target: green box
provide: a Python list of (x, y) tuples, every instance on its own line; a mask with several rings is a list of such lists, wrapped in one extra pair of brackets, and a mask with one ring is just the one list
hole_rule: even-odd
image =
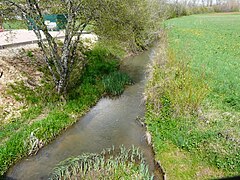
[[(48, 30), (57, 31), (64, 29), (65, 29), (67, 22), (67, 16), (63, 14), (49, 14), (47, 15), (43, 15), (44, 22), (47, 26)], [(28, 29), (29, 30), (37, 29), (37, 27), (33, 19), (29, 18), (29, 22)]]

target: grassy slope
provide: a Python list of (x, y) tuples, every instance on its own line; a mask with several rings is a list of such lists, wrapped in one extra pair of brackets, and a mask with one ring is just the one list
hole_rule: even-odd
[[(240, 173), (240, 136), (239, 132), (240, 126), (240, 86), (239, 82), (240, 76), (239, 72), (240, 68), (240, 38), (239, 33), (240, 19), (240, 15), (213, 15), (199, 15), (179, 18), (170, 20), (166, 22), (166, 27), (171, 27), (168, 33), (169, 48), (175, 55), (176, 60), (182, 62), (187, 61), (187, 67), (192, 71), (190, 79), (196, 79), (190, 84), (183, 84), (190, 81), (183, 80), (185, 75), (180, 79), (175, 75), (175, 82), (179, 82), (184, 88), (181, 89), (175, 97), (184, 97), (184, 93), (189, 89), (193, 92), (191, 96), (200, 92), (196, 87), (202, 82), (209, 88), (206, 88), (207, 96), (200, 104), (194, 115), (190, 112), (176, 115), (176, 104), (178, 103), (171, 99), (177, 91), (169, 90), (170, 101), (163, 100), (163, 97), (159, 97), (161, 105), (164, 107), (157, 115), (150, 98), (148, 105), (148, 110), (147, 119), (148, 129), (152, 132), (155, 149), (157, 153), (157, 157), (162, 163), (171, 179), (202, 179), (221, 176), (236, 175)], [(159, 79), (163, 74), (167, 74), (169, 67), (164, 70), (155, 67), (155, 75), (152, 80), (154, 84), (159, 83), (164, 79)], [(179, 67), (175, 65), (171, 65), (173, 68), (172, 72)]]

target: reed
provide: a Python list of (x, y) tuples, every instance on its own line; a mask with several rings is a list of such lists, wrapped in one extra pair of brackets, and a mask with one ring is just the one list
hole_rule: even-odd
[(150, 180), (154, 178), (150, 173), (147, 166), (142, 153), (139, 149), (133, 146), (129, 150), (123, 146), (119, 148), (115, 149), (114, 147), (107, 149), (103, 150), (100, 154), (88, 153), (83, 154), (79, 156), (70, 158), (63, 161), (58, 166), (54, 168), (50, 176), (50, 180), (63, 179), (88, 179), (86, 180), (95, 179), (128, 179), (145, 180), (149, 179)]
[(112, 73), (111, 73), (108, 75), (104, 76), (102, 81), (105, 89), (105, 92), (109, 95), (116, 96), (122, 94), (126, 85), (128, 85), (132, 84), (132, 80), (130, 78), (127, 74), (122, 72), (117, 71)]

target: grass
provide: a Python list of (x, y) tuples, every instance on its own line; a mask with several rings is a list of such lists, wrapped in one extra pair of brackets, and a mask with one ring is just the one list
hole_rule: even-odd
[(168, 26), (177, 26), (174, 30), (170, 32), (170, 46), (175, 49), (176, 53), (179, 54), (183, 50), (182, 47), (184, 47), (191, 58), (192, 68), (196, 73), (200, 74), (203, 68), (208, 78), (207, 81), (212, 89), (209, 99), (216, 108), (227, 110), (234, 109), (238, 111), (240, 110), (239, 103), (240, 105), (240, 84), (236, 83), (240, 77), (238, 71), (240, 67), (238, 49), (240, 48), (238, 30), (240, 15), (213, 15), (205, 16), (193, 16), (181, 18), (178, 20), (171, 20), (168, 22)]
[(124, 90), (125, 85), (129, 85), (133, 83), (132, 82), (128, 75), (124, 73), (120, 72), (112, 72), (114, 73), (110, 73), (110, 74), (103, 77), (103, 83), (105, 90), (106, 88), (106, 93), (109, 95), (114, 95), (114, 96), (122, 94)]
[[(13, 119), (8, 123), (0, 125), (0, 176), (6, 172), (8, 168), (23, 157), (37, 153), (37, 152), (42, 145), (45, 145), (51, 141), (65, 129), (73, 124), (99, 100), (106, 91), (104, 87), (102, 79), (110, 74), (118, 71), (119, 61), (105, 48), (101, 48), (100, 46), (96, 46), (93, 50), (86, 52), (86, 58), (89, 60), (83, 72), (78, 78), (74, 78), (75, 82), (71, 84), (66, 102), (62, 102), (60, 97), (54, 92), (54, 87), (48, 79), (50, 78), (45, 74), (46, 79), (43, 79), (41, 85), (37, 86), (32, 89), (22, 82), (17, 83), (9, 86), (8, 94), (14, 97), (19, 101), (25, 102), (26, 106), (20, 117)], [(121, 83), (124, 88), (125, 84)], [(41, 67), (40, 69), (45, 69)]]
[(25, 22), (20, 20), (7, 20), (9, 21), (4, 21), (3, 26), (3, 27), (5, 30), (16, 29), (27, 29), (27, 26)]
[(152, 68), (152, 73), (148, 84), (147, 91), (148, 98), (146, 120), (149, 130), (153, 136), (153, 141), (157, 156), (166, 170), (168, 176), (172, 179), (202, 179), (218, 177), (238, 175), (240, 172), (240, 136), (239, 132), (240, 126), (240, 94), (239, 73), (240, 67), (239, 42), (238, 27), (240, 24), (240, 15), (236, 14), (213, 14), (209, 15), (197, 15), (168, 20), (164, 25), (169, 29), (161, 41), (162, 42)]
[(77, 157), (73, 157), (65, 160), (58, 165), (58, 166), (54, 168), (49, 178), (53, 180), (56, 179), (75, 179), (73, 178), (82, 179), (123, 179), (150, 180), (154, 178), (150, 174), (142, 153), (139, 149), (134, 147), (134, 145), (131, 149), (127, 149), (122, 146), (118, 150), (114, 148), (110, 149), (103, 150), (100, 154), (92, 154), (94, 153), (83, 154)]

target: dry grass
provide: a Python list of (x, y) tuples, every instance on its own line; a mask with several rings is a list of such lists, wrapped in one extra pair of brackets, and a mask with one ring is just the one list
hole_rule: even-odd
[(204, 74), (200, 77), (196, 77), (189, 66), (189, 60), (185, 57), (177, 57), (172, 50), (168, 50), (166, 39), (166, 34), (162, 34), (162, 42), (158, 48), (155, 58), (154, 64), (152, 66), (150, 72), (152, 72), (150, 75), (150, 80), (148, 86), (148, 97), (149, 101), (153, 104), (154, 112), (161, 112), (162, 108), (168, 106), (172, 111), (174, 116), (187, 115), (192, 114), (196, 114), (199, 110), (202, 102), (208, 93), (208, 86), (204, 82)]
[(17, 83), (23, 81), (25, 85), (33, 89), (34, 89), (34, 86), (39, 85), (41, 79), (43, 75), (44, 74), (39, 71), (38, 70), (40, 61), (35, 57), (34, 59), (30, 57), (26, 56), (26, 51), (21, 51), (21, 53), (20, 54), (16, 54), (12, 56), (11, 55), (8, 57), (4, 56), (0, 56), (0, 69), (3, 73), (3, 75), (0, 79), (0, 118), (1, 124), (6, 124), (11, 119), (19, 117), (22, 111), (26, 105), (26, 103), (22, 101), (18, 101), (12, 96), (7, 93), (9, 89), (9, 85)]

